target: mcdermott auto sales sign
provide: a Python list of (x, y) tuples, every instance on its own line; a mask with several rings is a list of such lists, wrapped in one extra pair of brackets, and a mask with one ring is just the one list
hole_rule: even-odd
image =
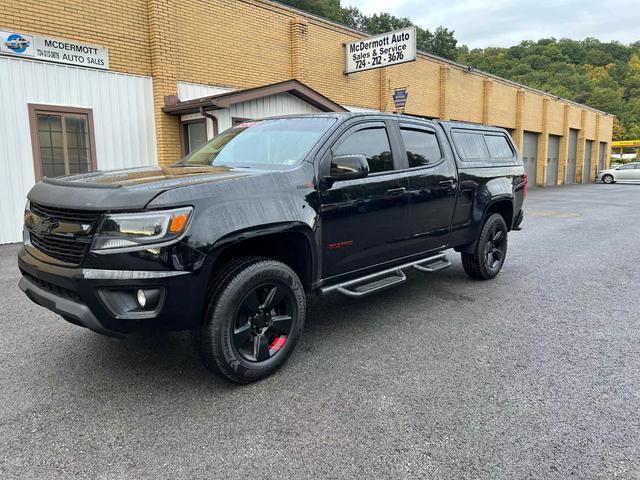
[(23, 34), (18, 32), (0, 30), (0, 54), (66, 64), (102, 69), (109, 69), (108, 49), (98, 46), (90, 45), (71, 40), (66, 40), (36, 35)]
[(404, 29), (394, 31), (345, 44), (346, 54), (346, 65), (345, 74), (357, 72), (416, 60), (416, 31), (415, 27), (409, 27)]

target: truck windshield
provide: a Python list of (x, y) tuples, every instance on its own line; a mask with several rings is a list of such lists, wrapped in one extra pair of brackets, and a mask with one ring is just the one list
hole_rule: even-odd
[(187, 166), (215, 165), (242, 166), (250, 166), (255, 164), (263, 168), (275, 168), (292, 165), (300, 162), (318, 140), (330, 127), (337, 119), (329, 117), (300, 117), (254, 121), (248, 121), (228, 129), (184, 158), (179, 164)]

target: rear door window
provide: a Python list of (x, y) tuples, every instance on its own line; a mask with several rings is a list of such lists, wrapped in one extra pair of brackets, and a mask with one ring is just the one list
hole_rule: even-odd
[(514, 157), (514, 154), (508, 142), (506, 137), (502, 135), (485, 135), (485, 139), (490, 155), (492, 159), (510, 159)]
[(482, 133), (455, 131), (452, 136), (457, 152), (463, 160), (470, 161), (479, 161), (490, 160), (489, 152), (485, 143)]
[(439, 162), (442, 157), (442, 153), (435, 132), (423, 130), (412, 129), (405, 127), (401, 127), (400, 131), (407, 155), (409, 166), (410, 168), (431, 165)]

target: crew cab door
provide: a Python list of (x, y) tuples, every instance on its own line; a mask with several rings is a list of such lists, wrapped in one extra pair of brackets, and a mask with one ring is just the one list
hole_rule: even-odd
[(366, 156), (370, 171), (367, 177), (356, 180), (337, 181), (328, 187), (320, 188), (320, 206), (323, 270), (322, 275), (325, 279), (382, 263), (402, 256), (406, 234), (406, 212), (408, 201), (406, 172), (400, 171), (400, 151), (397, 141), (389, 132), (390, 122), (373, 122), (369, 121), (349, 127), (331, 146), (323, 155), (319, 169), (320, 176), (327, 172), (332, 156), (353, 154)]
[(397, 126), (402, 146), (402, 160), (406, 162), (408, 177), (408, 189), (409, 199), (407, 215), (408, 240), (407, 245), (409, 253), (413, 254), (441, 248), (447, 245), (451, 223), (454, 212), (458, 187), (456, 168), (446, 138), (440, 129), (419, 123), (399, 122)]

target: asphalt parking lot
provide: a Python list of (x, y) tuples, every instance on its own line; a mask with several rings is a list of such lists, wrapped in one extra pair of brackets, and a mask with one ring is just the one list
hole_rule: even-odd
[(186, 333), (113, 340), (68, 324), (27, 300), (17, 288), (16, 245), (0, 247), (0, 478), (300, 479), (309, 478), (640, 478), (640, 265), (638, 254), (640, 231), (640, 185), (600, 184), (534, 190), (528, 195), (524, 231), (511, 233), (507, 263), (496, 281), (471, 282), (464, 274), (458, 255), (452, 254), (453, 267), (431, 276), (413, 272), (407, 284), (362, 301), (336, 296), (314, 301), (301, 343), (283, 370), (266, 380), (249, 386), (237, 386), (211, 375), (197, 362)]

